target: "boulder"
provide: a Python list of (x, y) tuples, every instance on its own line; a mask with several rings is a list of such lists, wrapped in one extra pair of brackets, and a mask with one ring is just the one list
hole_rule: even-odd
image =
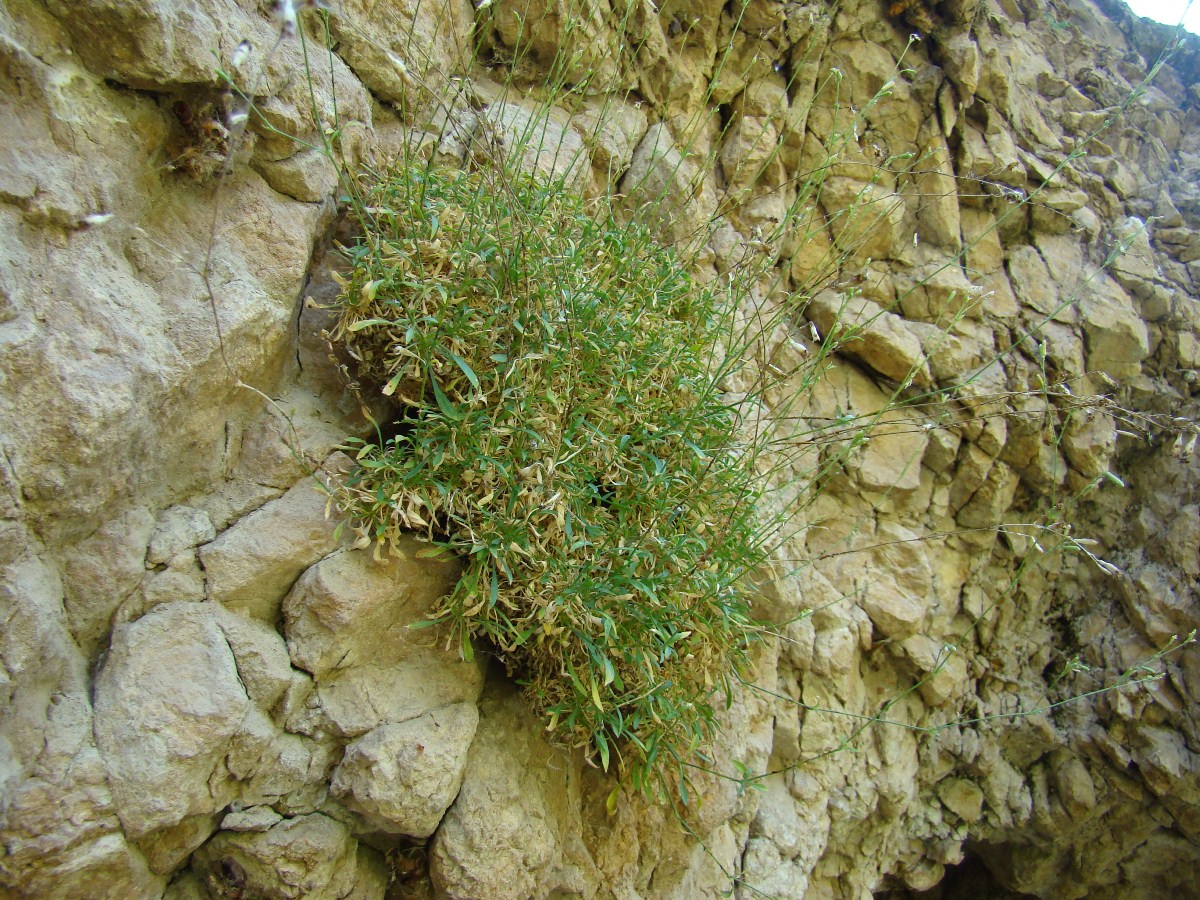
[(96, 680), (95, 727), (96, 742), (108, 774), (115, 808), (126, 834), (136, 838), (162, 828), (175, 826), (187, 817), (218, 812), (235, 794), (222, 761), (252, 704), (239, 677), (234, 655), (221, 627), (217, 608), (206, 604), (170, 603), (156, 607), (138, 621), (115, 628), (110, 649)]
[(468, 751), (475, 734), (479, 714), (473, 703), (461, 703), (435, 710), (405, 722), (386, 723), (348, 744), (341, 762), (335, 770), (330, 788), (351, 809), (362, 815), (370, 826), (384, 832), (426, 838), (435, 831), (460, 788)]
[[(315, 479), (305, 478), (280, 497), (241, 519), (200, 551), (208, 583), (209, 597), (232, 610), (273, 625), (278, 618), (282, 599), (302, 572), (339, 546), (335, 538), (336, 524), (326, 517), (328, 496)], [(325, 466), (349, 465), (349, 459), (339, 453), (331, 457)]]
[(374, 851), (359, 847), (345, 825), (319, 813), (281, 820), (266, 831), (220, 831), (193, 856), (193, 868), (213, 897), (249, 896), (272, 900), (297, 900), (301, 898), (354, 898), (358, 900), (382, 900), (387, 884), (387, 876), (382, 861)]

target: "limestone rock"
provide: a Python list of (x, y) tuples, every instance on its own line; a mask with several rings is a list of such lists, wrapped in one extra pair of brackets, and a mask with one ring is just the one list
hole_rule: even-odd
[(1072, 817), (1081, 818), (1092, 810), (1097, 802), (1095, 784), (1086, 767), (1078, 758), (1070, 757), (1059, 763), (1053, 770), (1054, 780), (1058, 795)]
[(250, 699), (262, 710), (270, 711), (280, 699), (291, 683), (292, 671), (285, 642), (275, 630), (259, 620), (246, 618), (223, 608), (217, 608), (216, 613), (218, 622), (233, 654), (239, 677)]
[[(201, 550), (201, 556), (208, 582), (210, 598), (234, 611), (274, 624), (278, 617), (282, 598), (305, 569), (338, 547), (334, 538), (335, 524), (326, 517), (327, 497), (313, 480), (305, 478), (281, 497), (242, 519)], [(337, 454), (328, 464), (349, 464), (343, 455)]]
[(556, 109), (549, 110), (508, 100), (487, 105), (480, 114), (481, 130), (477, 140), (477, 149), (479, 153), (513, 159), (520, 170), (537, 176), (550, 184), (560, 184), (567, 190), (580, 194), (591, 166), (590, 157), (579, 134), (571, 128), (566, 114)]
[(180, 553), (213, 540), (216, 535), (212, 522), (204, 511), (180, 505), (165, 510), (157, 519), (146, 550), (146, 563), (148, 567), (164, 564)]
[(122, 605), (114, 618), (114, 624), (135, 619), (147, 610), (163, 603), (182, 601), (191, 602), (203, 602), (206, 598), (206, 589), (204, 573), (200, 567), (198, 555), (195, 551), (184, 551), (171, 558), (161, 570), (147, 573), (140, 586)]
[(998, 316), (1003, 308), (984, 296), (984, 288), (970, 280), (959, 266), (934, 263), (917, 267), (909, 271), (898, 272), (895, 279), (898, 293), (897, 305), (906, 318), (927, 322), (934, 322), (946, 328), (960, 317), (979, 319), (986, 310)]
[(974, 782), (959, 778), (951, 778), (937, 783), (937, 796), (946, 807), (965, 822), (978, 822), (983, 813), (983, 793)]
[(456, 651), (445, 651), (432, 629), (413, 630), (408, 627), (430, 616), (435, 601), (449, 592), (461, 568), (455, 560), (418, 559), (415, 553), (430, 546), (409, 539), (389, 558), (376, 563), (367, 551), (345, 551), (335, 554), (308, 570), (285, 600), (283, 606), (288, 647), (294, 665), (314, 675), (315, 689), (311, 702), (329, 726), (346, 736), (357, 737), (384, 723), (408, 720), (438, 707), (476, 700), (483, 684), (479, 664), (462, 661)]
[(933, 575), (923, 549), (912, 531), (896, 524), (882, 525), (877, 534), (878, 543), (870, 552), (874, 564), (856, 580), (862, 591), (861, 605), (873, 623), (886, 637), (900, 639), (916, 633), (926, 619), (933, 597)]
[(563, 759), (563, 754), (555, 754), (528, 725), (522, 702), (512, 689), (489, 692), (483, 703), (476, 738), (470, 750), (461, 790), (434, 837), (430, 862), (435, 890), (451, 898), (493, 897), (497, 900), (521, 900), (532, 895), (550, 893), (563, 882), (563, 837), (559, 834), (562, 805), (570, 802), (566, 792), (555, 791), (555, 783), (565, 778), (546, 767), (552, 758)]
[(251, 704), (239, 679), (235, 660), (214, 608), (203, 604), (180, 603), (160, 605), (137, 621), (115, 629), (111, 648), (96, 683), (95, 726), (97, 746), (103, 757), (113, 795), (113, 802), (126, 834), (136, 838), (158, 829), (174, 826), (190, 816), (216, 812), (232, 798), (232, 788), (221, 763)]
[(1061, 445), (1067, 459), (1075, 470), (1089, 479), (1107, 472), (1116, 448), (1117, 437), (1115, 424), (1110, 416), (1101, 411), (1093, 410), (1082, 410), (1072, 417), (1063, 433)]
[(331, 26), (346, 61), (363, 83), (380, 99), (389, 102), (411, 101), (420, 95), (420, 89), (410, 74), (430, 84), (435, 84), (460, 70), (471, 51), (472, 8), (466, 0), (439, 0), (435, 3), (405, 2), (381, 4), (367, 0), (348, 0), (339, 8), (339, 15), (331, 17)]
[(76, 546), (77, 560), (67, 570), (64, 580), (66, 608), (75, 640), (89, 656), (94, 655), (111, 626), (113, 613), (145, 576), (144, 560), (154, 518), (146, 509), (136, 509), (106, 523), (94, 534)]
[(605, 188), (622, 177), (630, 164), (634, 151), (646, 133), (648, 126), (648, 116), (640, 106), (622, 102), (606, 101), (589, 100), (572, 118), (572, 124), (582, 137), (590, 152), (593, 165), (604, 173), (604, 183)]
[(255, 806), (247, 809), (226, 814), (222, 819), (220, 825), (221, 830), (233, 832), (265, 832), (281, 821), (283, 817), (268, 806)]
[(805, 313), (818, 327), (823, 335), (833, 335), (840, 343), (841, 350), (857, 358), (884, 376), (902, 383), (929, 384), (929, 375), (920, 339), (908, 328), (904, 320), (864, 297), (846, 297), (834, 291), (823, 291), (811, 300)]
[(411, 539), (402, 542), (400, 550), (376, 562), (367, 551), (343, 550), (309, 569), (287, 596), (283, 608), (289, 651), (295, 664), (319, 678), (341, 667), (375, 661), (391, 665), (402, 653), (401, 646), (416, 639), (417, 632), (409, 632), (406, 627), (428, 613), (430, 605), (450, 591), (460, 567), (451, 557), (418, 560), (416, 554), (430, 546)]
[(347, 745), (344, 757), (332, 776), (331, 793), (342, 797), (350, 808), (362, 814), (370, 825), (382, 831), (424, 838), (433, 833), (458, 792), (479, 714), (472, 702), (442, 708), (403, 722), (383, 724)]
[(364, 900), (382, 900), (387, 882), (381, 863), (372, 851), (359, 847), (344, 825), (319, 813), (282, 820), (264, 832), (219, 832), (194, 855), (193, 867), (209, 891), (218, 897), (236, 892), (271, 900), (314, 897), (352, 897)]
[(887, 259), (894, 258), (904, 245), (905, 205), (901, 198), (880, 185), (839, 176), (827, 178), (821, 189), (821, 203), (825, 210), (836, 245), (841, 251), (852, 253), (856, 258)]
[(1091, 290), (1080, 300), (1080, 309), (1087, 350), (1087, 365), (1090, 370), (1099, 370), (1118, 380), (1130, 378), (1140, 372), (1142, 362), (1150, 353), (1146, 326), (1135, 310), (1129, 296), (1112, 280), (1100, 274), (1091, 284)]
[(275, 191), (303, 202), (314, 203), (321, 201), (332, 195), (338, 184), (338, 175), (334, 163), (323, 150), (313, 149), (300, 151), (280, 160), (256, 160), (253, 167)]
[(705, 236), (710, 213), (715, 207), (715, 200), (706, 189), (704, 172), (696, 162), (686, 157), (667, 124), (651, 125), (634, 152), (629, 168), (621, 182), (621, 190), (632, 209), (651, 215), (649, 226), (655, 229), (665, 243), (678, 243), (683, 245)]
[[(0, 711), (5, 741), (0, 746), (4, 801), (0, 806), (0, 837), (6, 850), (0, 857), (0, 894), (13, 897), (112, 898), (157, 898), (166, 880), (151, 871), (142, 852), (125, 838), (115, 812), (103, 760), (97, 751), (92, 732), (91, 706), (85, 693), (60, 692), (48, 700), (34, 696), (38, 686), (18, 676), (13, 704)], [(6, 664), (14, 666), (13, 630), (24, 631), (22, 613), (10, 617), (5, 642)], [(31, 739), (38, 739), (36, 757), (21, 765)], [(31, 714), (35, 705), (43, 720), (34, 729)], [(54, 658), (48, 653), (45, 662), (52, 664)]]

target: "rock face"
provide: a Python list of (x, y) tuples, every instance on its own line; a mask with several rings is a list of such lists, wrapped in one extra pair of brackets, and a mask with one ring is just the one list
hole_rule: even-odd
[[(313, 5), (226, 0), (21, 0), (0, 9), (0, 813), (0, 897), (142, 898), (447, 896), (835, 897), (931, 890), (946, 878), (945, 895), (1132, 898), (1186, 893), (1200, 864), (1200, 657), (1194, 644), (1159, 653), (1200, 625), (1200, 478), (1194, 424), (1200, 409), (1200, 43), (1190, 36), (1145, 89), (1140, 83), (1172, 36), (1108, 0), (953, 0), (917, 3), (891, 19), (877, 0), (666, 4), (344, 1), (329, 12), (333, 53), (316, 52), (325, 28)], [(351, 463), (337, 447), (369, 430), (324, 341), (342, 191), (326, 142), (351, 169), (408, 151), (448, 164), (483, 165), (492, 153), (520, 151), (522, 166), (645, 213), (662, 240), (697, 252), (698, 277), (715, 282), (766, 258), (770, 272), (742, 298), (747, 323), (786, 303), (787, 315), (754, 346), (777, 382), (762, 403), (797, 448), (783, 502), (803, 510), (758, 608), (773, 629), (757, 648), (751, 685), (737, 687), (685, 808), (643, 799), (548, 740), (501, 669), (463, 660), (438, 629), (416, 629), (461, 571), (413, 537), (384, 560), (341, 539), (321, 486)], [(308, 44), (288, 32), (289, 7), (298, 7)], [(549, 81), (573, 88), (558, 106), (546, 102)]]

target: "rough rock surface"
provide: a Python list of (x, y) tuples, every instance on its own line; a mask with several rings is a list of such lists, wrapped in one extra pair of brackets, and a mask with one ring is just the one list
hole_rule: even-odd
[[(1200, 659), (1195, 645), (1158, 652), (1200, 625), (1200, 467), (1188, 425), (1200, 412), (1200, 45), (1190, 37), (1145, 90), (1140, 83), (1172, 36), (1108, 0), (922, 0), (892, 19), (878, 0), (664, 4), (344, 0), (329, 13), (334, 53), (318, 53), (320, 14), (302, 10), (309, 54), (259, 0), (20, 0), (0, 6), (0, 870), (0, 896), (61, 898), (382, 897), (389, 888), (418, 896), (865, 897), (944, 888), (943, 896), (1160, 897), (1191, 891), (1200, 859)], [(764, 406), (794, 429), (804, 526), (777, 552), (780, 579), (764, 587), (759, 610), (777, 632), (757, 648), (752, 685), (734, 692), (696, 802), (677, 810), (640, 798), (548, 741), (499, 667), (464, 661), (436, 629), (412, 630), (459, 574), (414, 538), (383, 562), (338, 540), (313, 476), (347, 462), (336, 448), (370, 429), (322, 339), (340, 229), (337, 170), (319, 148), (332, 139), (351, 167), (409, 150), (472, 165), (523, 142), (525, 167), (562, 176), (590, 195), (622, 193), (627, 211), (651, 204), (660, 238), (699, 251), (699, 277), (716, 280), (765, 257), (778, 275), (746, 296), (746, 320), (788, 302), (788, 322), (762, 339), (763, 364), (782, 377)], [(828, 336), (851, 336), (814, 386), (809, 366)], [(547, 109), (544, 83), (552, 76), (576, 88), (568, 103)], [(819, 193), (797, 188), (809, 172), (825, 173)], [(497, 86), (523, 43), (510, 88)], [(559, 46), (580, 51), (551, 71)]]

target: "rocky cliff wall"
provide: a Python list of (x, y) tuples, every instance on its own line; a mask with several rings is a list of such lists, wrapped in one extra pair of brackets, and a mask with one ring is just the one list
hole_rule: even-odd
[[(1200, 365), (1200, 51), (1191, 38), (1144, 91), (1137, 88), (1172, 36), (1106, 1), (952, 0), (891, 11), (876, 0), (818, 3), (554, 5), (342, 1), (331, 10), (334, 53), (289, 32), (277, 9), (249, 0), (6, 0), (0, 8), (0, 421), (0, 609), (0, 894), (35, 897), (717, 896), (840, 897), (935, 889), (944, 896), (1157, 897), (1192, 889), (1200, 851), (1200, 657), (1192, 646), (1158, 659), (1156, 652), (1196, 626), (1200, 502), (1193, 430)], [(789, 247), (782, 288), (821, 284), (771, 352), (796, 354), (847, 314), (870, 322), (801, 410), (809, 425), (878, 411), (910, 369), (918, 389), (956, 389), (884, 421), (821, 487), (784, 555), (811, 562), (767, 591), (759, 607), (781, 627), (759, 648), (754, 686), (736, 696), (696, 801), (681, 814), (623, 792), (575, 755), (549, 746), (503, 672), (463, 661), (411, 624), (453, 583), (456, 568), (406, 552), (384, 563), (339, 542), (317, 484), (347, 466), (337, 444), (363, 429), (357, 402), (320, 337), (335, 258), (337, 171), (313, 146), (332, 128), (353, 165), (420, 145), (461, 160), (476, 135), (507, 136), (531, 121), (581, 161), (571, 175), (588, 192), (657, 184), (677, 203), (660, 222), (665, 238), (709, 230), (704, 266), (723, 273), (780, 218), (787, 191), (767, 191), (817, 160), (850, 109), (863, 115), (830, 173), (803, 246)], [(576, 40), (590, 98), (547, 113), (532, 103), (556, 48)], [(886, 210), (838, 271), (820, 274), (818, 250), (841, 237), (836, 213), (865, 190)], [(594, 54), (622, 23), (640, 36), (626, 55)], [(506, 51), (521, 37), (536, 51), (506, 75)], [(898, 176), (880, 164), (909, 152), (923, 164)], [(234, 84), (263, 113), (241, 122)], [(766, 132), (781, 151), (749, 165)], [(464, 96), (452, 115), (435, 97)]]

